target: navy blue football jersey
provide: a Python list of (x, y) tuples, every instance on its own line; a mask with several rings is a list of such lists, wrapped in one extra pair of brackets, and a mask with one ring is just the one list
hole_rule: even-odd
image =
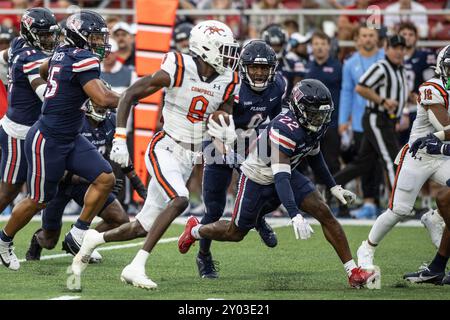
[(32, 126), (38, 120), (41, 113), (42, 102), (31, 86), (28, 76), (33, 75), (39, 75), (39, 67), (47, 57), (44, 53), (31, 47), (20, 37), (16, 37), (12, 42), (8, 54), (8, 75), (9, 79), (8, 88), (8, 102), (7, 117), (11, 120), (21, 125)]
[(91, 125), (87, 116), (86, 116), (84, 120), (81, 135), (85, 136), (97, 149), (106, 159), (109, 159), (109, 154), (112, 143), (114, 136), (116, 124), (116, 116), (113, 112), (108, 112), (105, 120), (98, 124), (97, 128), (92, 126)]
[(247, 159), (243, 163), (241, 168), (245, 175), (255, 182), (263, 184), (269, 184), (274, 182), (273, 173), (271, 167), (271, 143), (277, 145), (280, 151), (290, 157), (291, 171), (296, 168), (303, 158), (309, 155), (314, 155), (320, 153), (320, 141), (328, 127), (324, 126), (317, 132), (312, 132), (307, 130), (298, 123), (292, 111), (288, 110), (283, 112), (270, 122), (268, 126), (262, 131), (256, 143), (256, 146), (252, 148)]
[(436, 66), (436, 56), (433, 51), (427, 50), (422, 50), (416, 49), (413, 55), (404, 61), (404, 66), (405, 68), (408, 85), (412, 91), (418, 93), (418, 89), (421, 84), (426, 81), (433, 77), (434, 73), (432, 67)]
[(85, 115), (86, 106), (85, 105), (89, 98), (83, 89), (84, 85), (91, 80), (100, 78), (100, 61), (92, 52), (87, 50), (71, 47), (64, 45), (56, 49), (49, 64), (49, 73), (43, 106), (42, 116), (40, 122), (43, 126), (43, 131), (50, 135), (60, 139), (74, 139), (81, 131)]
[(286, 88), (286, 82), (281, 74), (277, 73), (273, 82), (262, 92), (255, 92), (247, 83), (243, 82), (240, 88), (239, 95), (233, 106), (233, 118), (236, 128), (246, 130), (256, 128), (268, 118), (273, 119), (281, 112), (282, 104)]

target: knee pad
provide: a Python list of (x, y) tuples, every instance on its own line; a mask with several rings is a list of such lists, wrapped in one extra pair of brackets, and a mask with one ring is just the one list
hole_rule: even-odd
[(398, 204), (394, 204), (394, 205), (391, 211), (396, 215), (403, 219), (409, 217), (413, 216), (414, 214), (412, 210), (413, 209), (411, 206), (399, 203)]

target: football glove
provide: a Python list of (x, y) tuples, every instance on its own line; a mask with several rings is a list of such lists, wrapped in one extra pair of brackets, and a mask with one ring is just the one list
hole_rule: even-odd
[(311, 237), (312, 233), (314, 233), (314, 231), (307, 221), (308, 220), (305, 220), (301, 214), (298, 214), (293, 218), (291, 220), (294, 230), (296, 239), (300, 239), (305, 240)]
[(223, 115), (219, 115), (220, 124), (216, 122), (211, 118), (209, 119), (208, 124), (208, 134), (212, 137), (214, 137), (222, 141), (224, 144), (229, 145), (233, 144), (237, 137), (235, 130), (235, 126), (232, 115), (229, 115), (229, 125), (227, 125)]
[(341, 203), (345, 205), (348, 204), (352, 204), (356, 199), (356, 195), (352, 192), (342, 188), (341, 185), (336, 185), (330, 189), (331, 194), (338, 199)]
[(130, 159), (127, 146), (126, 139), (126, 129), (124, 128), (116, 128), (116, 132), (115, 137), (112, 142), (112, 148), (110, 154), (110, 159), (115, 162), (119, 164), (122, 167), (127, 167), (129, 164), (129, 159)]

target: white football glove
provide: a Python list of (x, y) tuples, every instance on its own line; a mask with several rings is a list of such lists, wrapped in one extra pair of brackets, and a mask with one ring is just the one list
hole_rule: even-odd
[(314, 231), (307, 221), (308, 220), (305, 220), (301, 214), (297, 214), (294, 218), (291, 219), (297, 241), (300, 237), (300, 239), (305, 240), (311, 237), (312, 233), (314, 233)]
[(224, 115), (219, 115), (220, 124), (216, 122), (211, 118), (209, 119), (208, 124), (208, 134), (212, 137), (214, 137), (220, 140), (225, 144), (230, 146), (237, 139), (237, 135), (235, 131), (235, 126), (232, 115), (229, 115), (229, 119), (230, 123), (227, 125), (223, 116)]
[(112, 148), (110, 154), (110, 159), (123, 167), (127, 167), (129, 164), (129, 159), (130, 159), (126, 141), (126, 129), (124, 128), (116, 128), (116, 135), (120, 135), (120, 137), (117, 136), (113, 139), (112, 144)]
[(336, 197), (341, 203), (345, 205), (348, 204), (352, 204), (356, 199), (356, 195), (352, 192), (342, 188), (341, 185), (336, 185), (330, 189), (330, 191), (334, 197)]

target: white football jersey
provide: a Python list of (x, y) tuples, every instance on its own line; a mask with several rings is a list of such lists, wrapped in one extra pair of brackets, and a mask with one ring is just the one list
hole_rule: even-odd
[(430, 133), (438, 132), (432, 124), (429, 119), (427, 111), (424, 107), (431, 105), (441, 105), (446, 108), (450, 115), (449, 104), (449, 92), (445, 90), (441, 79), (433, 78), (425, 82), (419, 87), (419, 97), (417, 103), (417, 115), (412, 127), (409, 142), (410, 146), (416, 139), (426, 136)]
[(204, 81), (199, 74), (196, 64), (192, 56), (175, 52), (169, 52), (166, 55), (160, 68), (169, 74), (171, 81), (170, 87), (166, 88), (162, 113), (164, 121), (163, 130), (169, 134), (174, 139), (187, 143), (197, 144), (203, 142), (203, 134), (206, 128), (206, 120), (209, 115), (214, 112), (231, 96), (237, 95), (240, 86), (239, 73), (226, 70), (224, 74), (218, 76), (209, 82)]

